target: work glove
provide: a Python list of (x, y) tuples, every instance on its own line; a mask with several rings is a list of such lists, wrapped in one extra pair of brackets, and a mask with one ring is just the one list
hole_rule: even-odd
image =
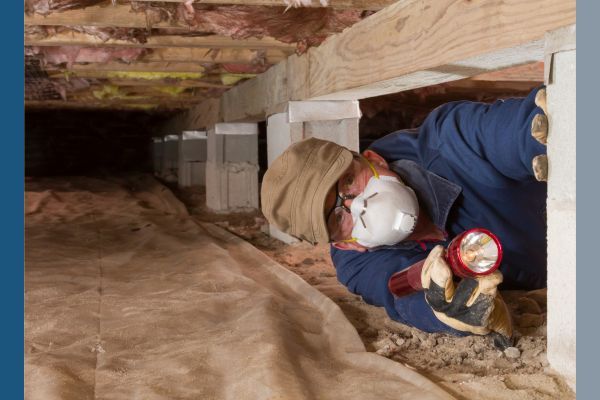
[(502, 282), (503, 277), (500, 271), (496, 271), (491, 274), (474, 278), (463, 278), (456, 286), (453, 279), (453, 273), (444, 256), (446, 250), (439, 244), (433, 249), (425, 260), (421, 274), (421, 282), (425, 292), (426, 300), (436, 316), (440, 321), (457, 330), (482, 335), (491, 334), (494, 338), (494, 343), (502, 349), (512, 346), (512, 323), (509, 311), (496, 287)]
[[(535, 102), (536, 105), (543, 110), (544, 114), (538, 114), (533, 118), (531, 126), (531, 134), (536, 140), (544, 145), (547, 145), (548, 127), (546, 93), (546, 89), (542, 88), (536, 93)], [(539, 181), (547, 181), (548, 171), (548, 162), (547, 155), (541, 154), (534, 157), (532, 161), (532, 166), (535, 178)]]

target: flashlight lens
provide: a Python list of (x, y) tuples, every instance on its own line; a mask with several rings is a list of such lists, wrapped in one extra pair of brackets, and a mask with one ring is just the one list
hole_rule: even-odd
[(460, 244), (460, 256), (465, 266), (477, 273), (483, 273), (494, 267), (499, 255), (499, 250), (494, 240), (487, 234), (483, 232), (471, 232), (464, 236)]

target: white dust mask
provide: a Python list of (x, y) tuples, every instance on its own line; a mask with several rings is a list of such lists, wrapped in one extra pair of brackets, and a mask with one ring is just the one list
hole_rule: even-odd
[(396, 177), (388, 176), (374, 176), (369, 181), (362, 193), (352, 200), (351, 211), (354, 224), (352, 235), (353, 240), (362, 245), (369, 248), (385, 245), (393, 245), (407, 238), (413, 231), (416, 225), (419, 208), (417, 198), (413, 190), (399, 181)]

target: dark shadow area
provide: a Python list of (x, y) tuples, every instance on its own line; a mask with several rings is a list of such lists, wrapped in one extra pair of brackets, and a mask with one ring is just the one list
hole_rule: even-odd
[(112, 174), (126, 172), (152, 172), (151, 145), (151, 137), (156, 134), (159, 127), (172, 114), (168, 113), (150, 113), (142, 111), (114, 111), (104, 110), (94, 111), (54, 110), (28, 110), (25, 114), (25, 175), (30, 176)]
[(419, 127), (430, 112), (440, 105), (450, 102), (464, 100), (483, 102), (492, 102), (498, 99), (503, 99), (513, 97), (525, 97), (534, 88), (541, 85), (541, 81), (480, 81), (467, 79), (376, 97), (359, 100), (362, 116), (360, 123), (360, 151), (366, 150), (373, 141), (394, 131)]

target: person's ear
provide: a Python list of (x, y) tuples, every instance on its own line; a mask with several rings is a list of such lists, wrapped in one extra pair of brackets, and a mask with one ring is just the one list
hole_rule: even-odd
[(360, 252), (366, 252), (367, 248), (355, 242), (333, 242), (332, 244), (336, 249), (343, 250), (352, 250)]
[(362, 154), (363, 156), (376, 166), (381, 167), (389, 170), (387, 161), (381, 156), (375, 152), (371, 150), (365, 150)]

